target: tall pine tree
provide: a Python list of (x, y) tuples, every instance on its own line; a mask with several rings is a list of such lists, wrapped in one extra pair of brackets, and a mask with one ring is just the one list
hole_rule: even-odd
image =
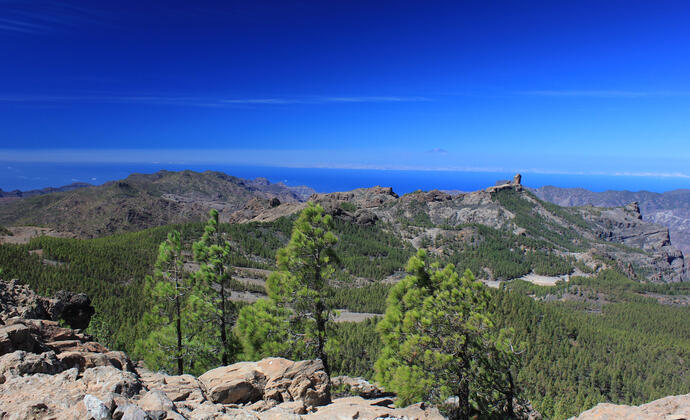
[(149, 368), (182, 374), (187, 370), (196, 371), (195, 367), (207, 352), (204, 334), (206, 324), (205, 320), (208, 308), (194, 278), (184, 270), (183, 248), (180, 233), (173, 230), (160, 245), (154, 275), (146, 277), (145, 293), (151, 304), (150, 308), (143, 316), (139, 327), (148, 332), (146, 336), (135, 343), (135, 353), (144, 360)]
[[(331, 230), (334, 228), (332, 217), (326, 214), (321, 206), (310, 202), (295, 222), (289, 243), (277, 252), (277, 261), (278, 271), (272, 273), (267, 282), (267, 289), (270, 301), (262, 302), (243, 308), (240, 314), (237, 327), (237, 335), (242, 338), (245, 355), (265, 354), (268, 348), (280, 349), (285, 347), (280, 344), (288, 343), (293, 357), (315, 357), (322, 360), (326, 372), (330, 373), (328, 358), (329, 348), (329, 333), (335, 313), (332, 292), (329, 281), (333, 279), (337, 257), (333, 249), (338, 240)], [(282, 334), (275, 325), (287, 326), (289, 334)]]
[(213, 307), (213, 321), (216, 325), (220, 341), (221, 365), (229, 364), (234, 355), (235, 347), (230, 330), (234, 322), (233, 318), (234, 312), (232, 303), (228, 301), (230, 295), (231, 267), (230, 269), (231, 244), (223, 237), (219, 224), (219, 214), (216, 209), (212, 209), (201, 239), (192, 246), (195, 260), (200, 263), (200, 268), (197, 274), (200, 283), (206, 286), (206, 294)]

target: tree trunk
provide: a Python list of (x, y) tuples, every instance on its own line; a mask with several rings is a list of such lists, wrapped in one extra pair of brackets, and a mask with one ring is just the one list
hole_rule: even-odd
[(325, 372), (330, 376), (330, 370), (328, 362), (328, 358), (324, 350), (326, 333), (325, 329), (325, 325), (326, 321), (323, 317), (324, 306), (322, 302), (319, 302), (316, 306), (315, 318), (317, 326), (317, 336), (318, 342), (317, 353), (318, 357), (323, 363)]
[[(175, 296), (176, 312), (176, 321), (177, 343), (177, 353), (176, 357), (177, 359), (178, 375), (182, 375), (183, 373), (182, 343), (181, 318), (181, 311), (180, 307), (179, 294)], [(177, 278), (176, 283), (177, 285)]]
[(226, 306), (225, 291), (223, 282), (221, 282), (220, 296), (221, 300), (221, 313), (220, 332), (222, 347), (222, 365), (226, 366), (229, 362), (229, 358), (227, 353), (228, 343), (226, 331)]

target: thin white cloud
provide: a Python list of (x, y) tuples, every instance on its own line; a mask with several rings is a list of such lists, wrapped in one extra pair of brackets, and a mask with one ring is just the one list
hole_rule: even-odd
[(130, 104), (167, 105), (201, 107), (261, 106), (268, 105), (275, 105), (279, 106), (300, 104), (309, 105), (348, 103), (388, 103), (411, 102), (430, 101), (430, 98), (414, 96), (409, 97), (399, 96), (367, 96), (317, 97), (296, 98), (284, 97), (254, 98), (216, 98), (200, 97), (149, 95), (145, 96), (139, 95), (34, 95), (2, 95), (0, 99), (0, 103), (67, 104), (78, 103)]
[(48, 28), (44, 25), (36, 23), (32, 23), (21, 20), (15, 19), (0, 18), (0, 30), (19, 32), (33, 34), (39, 33), (44, 31)]
[(412, 102), (429, 101), (431, 98), (417, 96), (411, 97), (387, 96), (363, 96), (357, 97), (329, 97), (320, 99), (323, 102)]
[(615, 90), (532, 90), (519, 92), (519, 94), (529, 96), (560, 97), (581, 97), (604, 98), (633, 98), (656, 97), (690, 96), (690, 92), (682, 91), (637, 91)]
[(274, 98), (258, 98), (254, 99), (221, 99), (220, 102), (226, 104), (233, 104), (256, 105), (277, 105), (300, 104), (306, 104), (315, 103), (314, 101), (300, 100), (296, 99)]
[(78, 6), (69, 1), (47, 0), (35, 0), (33, 1), (16, 1), (4, 2), (2, 9), (3, 16), (0, 20), (0, 32), (12, 32), (36, 35), (47, 34), (59, 28), (75, 27), (88, 22), (97, 22), (102, 25), (106, 23), (102, 13), (97, 11), (93, 3), (86, 7)]

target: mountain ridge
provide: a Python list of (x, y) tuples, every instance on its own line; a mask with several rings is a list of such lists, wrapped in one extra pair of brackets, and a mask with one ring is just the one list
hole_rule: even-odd
[[(414, 192), (399, 196), (389, 187), (361, 188), (345, 192), (311, 193), (308, 200), (322, 205), (328, 213), (346, 222), (362, 226), (379, 225), (414, 248), (426, 248), (442, 259), (457, 263), (468, 260), (474, 261), (473, 272), (487, 281), (508, 280), (532, 274), (566, 278), (572, 274), (586, 275), (588, 271), (614, 266), (638, 281), (675, 282), (688, 280), (688, 272), (683, 253), (674, 247), (667, 227), (644, 220), (639, 205), (612, 208), (582, 207), (562, 207), (543, 200), (521, 185), (521, 177), (517, 175), (513, 181), (503, 181), (479, 191), (451, 194), (437, 190)], [(270, 222), (295, 214), (304, 208), (308, 188), (295, 191), (281, 183), (273, 184), (264, 178), (245, 180), (219, 172), (160, 171), (153, 174), (133, 174), (125, 179), (71, 191), (46, 194), (0, 205), (0, 225), (30, 224), (49, 227), (88, 238), (176, 223), (203, 221), (211, 208), (218, 209), (222, 223)], [(493, 263), (486, 264), (487, 255), (494, 257)]]
[(638, 202), (644, 220), (665, 225), (669, 228), (670, 237), (674, 244), (686, 254), (690, 255), (690, 189), (677, 189), (661, 193), (646, 191), (609, 190), (601, 192), (595, 192), (580, 188), (564, 188), (552, 186), (545, 186), (530, 190), (541, 199), (562, 206), (580, 206), (591, 205), (597, 207), (616, 207), (623, 206), (632, 202)]
[(314, 192), (306, 187), (289, 187), (281, 183), (273, 184), (264, 178), (246, 180), (215, 171), (196, 172), (187, 170), (176, 172), (162, 170), (152, 174), (133, 174), (122, 180), (110, 181), (101, 185), (48, 193), (3, 203), (0, 203), (0, 225), (16, 225), (27, 224), (53, 227), (58, 230), (71, 232), (81, 237), (94, 237), (174, 223), (203, 220), (211, 208), (218, 209), (224, 222), (230, 220), (233, 213), (246, 207), (269, 208), (283, 202), (297, 203), (303, 201), (305, 195)]

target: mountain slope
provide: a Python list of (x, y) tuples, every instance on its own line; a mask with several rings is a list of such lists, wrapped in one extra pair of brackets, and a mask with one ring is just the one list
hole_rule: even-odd
[(282, 202), (295, 203), (302, 201), (305, 193), (303, 188), (296, 192), (282, 184), (272, 184), (265, 179), (245, 180), (217, 172), (208, 171), (201, 173), (190, 171), (173, 172), (162, 171), (152, 174), (134, 174), (122, 180), (109, 182), (100, 186), (91, 186), (68, 191), (51, 193), (0, 204), (0, 225), (44, 225), (63, 231), (71, 232), (83, 237), (96, 237), (119, 232), (136, 230), (173, 223), (203, 220), (211, 208), (219, 209), (223, 221), (232, 220), (234, 213), (245, 208), (267, 209)]
[[(638, 206), (603, 209), (591, 207), (561, 207), (541, 200), (518, 184), (506, 184), (478, 191), (452, 195), (439, 191), (418, 191), (399, 197), (389, 188), (378, 187), (335, 193), (313, 195), (310, 200), (319, 203), (331, 214), (340, 219), (363, 225), (379, 223), (417, 248), (425, 247), (444, 260), (469, 266), (480, 278), (490, 280), (507, 280), (534, 273), (546, 276), (584, 274), (605, 267), (618, 267), (630, 277), (639, 281), (674, 282), (687, 280), (688, 274), (683, 254), (671, 244), (667, 227), (643, 221)], [(301, 208), (287, 204), (256, 214), (250, 221), (265, 221), (296, 212)]]
[[(479, 277), (488, 281), (509, 280), (526, 276), (547, 276), (551, 282), (573, 275), (590, 275), (603, 268), (617, 268), (637, 281), (674, 282), (687, 280), (688, 274), (683, 254), (672, 245), (667, 228), (641, 219), (640, 208), (635, 205), (615, 208), (579, 207), (562, 207), (542, 200), (522, 186), (517, 176), (515, 181), (473, 192), (450, 194), (439, 191), (417, 191), (400, 197), (389, 188), (377, 187), (325, 194), (312, 194), (309, 200), (319, 203), (330, 213), (345, 222), (362, 226), (378, 225), (414, 248), (426, 248), (444, 261), (468, 267)], [(88, 238), (170, 224), (204, 220), (210, 208), (218, 208), (223, 222), (273, 221), (299, 212), (304, 206), (308, 188), (294, 190), (282, 184), (272, 184), (265, 179), (245, 180), (218, 172), (163, 171), (150, 175), (134, 174), (123, 180), (70, 191), (45, 194), (0, 205), (0, 225), (8, 226), (26, 224), (46, 226)]]
[(661, 224), (669, 228), (670, 237), (674, 244), (686, 254), (690, 254), (690, 189), (682, 189), (659, 193), (644, 191), (633, 192), (629, 191), (614, 191), (594, 192), (579, 188), (562, 188), (550, 186), (547, 186), (532, 190), (536, 196), (543, 200), (563, 206), (581, 206), (590, 205), (600, 207), (617, 207), (626, 205), (632, 202), (638, 202), (642, 213), (643, 219), (655, 223)]

